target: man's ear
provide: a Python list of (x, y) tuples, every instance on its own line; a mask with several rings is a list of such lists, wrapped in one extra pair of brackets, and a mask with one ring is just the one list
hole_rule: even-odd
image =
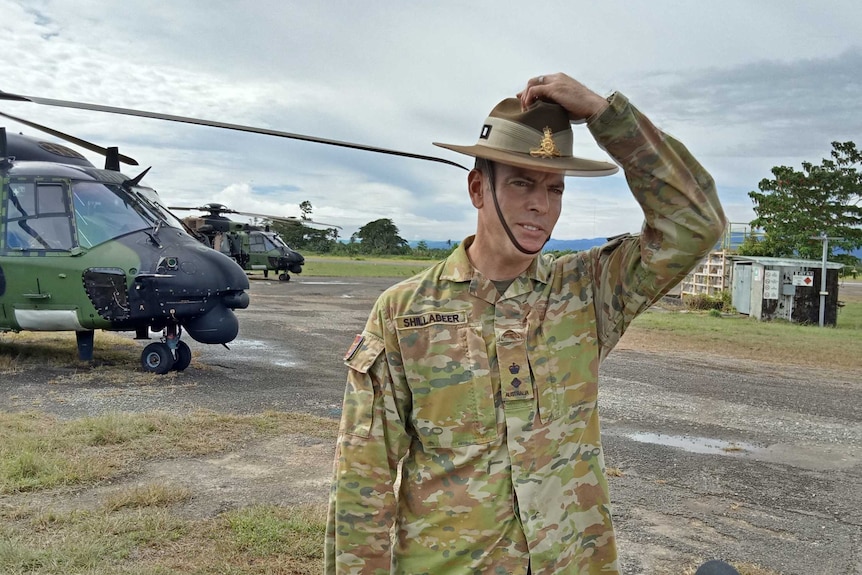
[(480, 209), (484, 206), (484, 174), (475, 168), (468, 173), (468, 190), (472, 204), (475, 208)]

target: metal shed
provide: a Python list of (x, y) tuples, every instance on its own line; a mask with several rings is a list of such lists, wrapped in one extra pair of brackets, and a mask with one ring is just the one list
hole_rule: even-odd
[[(760, 320), (784, 319), (796, 323), (819, 323), (820, 289), (823, 263), (819, 261), (787, 258), (732, 256), (733, 266), (732, 303), (739, 313), (747, 314)], [(826, 262), (826, 289), (824, 325), (836, 325), (838, 301), (838, 275), (843, 263)]]

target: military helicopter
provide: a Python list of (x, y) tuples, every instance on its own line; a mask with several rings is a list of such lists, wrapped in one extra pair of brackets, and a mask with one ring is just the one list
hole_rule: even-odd
[(238, 222), (228, 219), (224, 214), (233, 214), (299, 225), (312, 224), (323, 225), (340, 229), (340, 226), (291, 217), (283, 217), (233, 210), (220, 203), (209, 203), (199, 207), (190, 207), (170, 206), (169, 210), (194, 210), (208, 213), (204, 217), (190, 216), (183, 219), (184, 224), (198, 233), (209, 246), (231, 257), (245, 270), (262, 270), (265, 279), (271, 269), (277, 274), (280, 281), (290, 281), (289, 273), (300, 274), (305, 261), (303, 256), (285, 243), (278, 233), (270, 229), (268, 224), (260, 225)]
[[(248, 279), (242, 267), (228, 255), (203, 245), (200, 233), (187, 227), (162, 203), (154, 189), (139, 185), (148, 170), (131, 179), (119, 172), (119, 163), (138, 164), (113, 148), (106, 148), (0, 111), (2, 116), (106, 156), (105, 169), (98, 169), (77, 152), (66, 146), (10, 133), (0, 127), (0, 331), (76, 331), (79, 358), (92, 360), (94, 329), (135, 331), (137, 338), (147, 339), (148, 330), (162, 331), (161, 341), (146, 345), (140, 358), (144, 371), (159, 373), (185, 369), (191, 361), (190, 347), (179, 339), (183, 330), (200, 343), (227, 343), (237, 337), (238, 321), (232, 310), (248, 307)], [(465, 170), (469, 169), (447, 159), (366, 145), (243, 125), (94, 104), (0, 92), (2, 100), (112, 113), (221, 128), (443, 163)]]
[(191, 361), (191, 348), (179, 338), (184, 331), (200, 343), (225, 344), (238, 335), (238, 321), (233, 310), (248, 307), (248, 277), (232, 259), (201, 244), (186, 231), (180, 221), (159, 203), (157, 192), (140, 184), (148, 169), (132, 179), (119, 171), (120, 162), (137, 166), (136, 160), (120, 155), (115, 147), (107, 149), (2, 112), (6, 117), (106, 155), (105, 169), (98, 169), (81, 154), (65, 145), (0, 130), (0, 331), (75, 331), (80, 360), (92, 360), (94, 330), (135, 331), (137, 338), (148, 339), (148, 330), (162, 331), (161, 341), (148, 344), (140, 355), (143, 370), (160, 374), (184, 370)]

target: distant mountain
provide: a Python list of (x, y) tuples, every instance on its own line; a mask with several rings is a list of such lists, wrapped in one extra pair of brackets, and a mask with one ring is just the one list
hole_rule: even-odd
[(607, 238), (600, 237), (598, 238), (591, 238), (566, 240), (550, 239), (545, 246), (545, 251), (564, 251), (568, 250), (573, 251), (580, 251), (589, 249), (595, 246), (602, 245), (607, 242)]
[[(564, 240), (553, 239), (549, 240), (545, 247), (545, 251), (567, 251), (565, 250), (578, 251), (584, 250), (606, 243), (607, 238), (602, 237)], [(433, 249), (446, 249), (461, 241), (446, 241), (424, 240), (427, 247)], [(741, 245), (744, 238), (743, 233), (732, 232), (730, 240), (730, 249), (736, 249)], [(861, 260), (862, 260), (862, 248), (849, 252)], [(413, 248), (417, 247), (418, 241), (409, 241), (409, 245)], [(721, 249), (719, 244), (716, 248)]]
[[(602, 245), (607, 241), (606, 238), (591, 238), (587, 239), (560, 240), (554, 239), (549, 240), (545, 247), (545, 251), (562, 251), (566, 250), (577, 251), (588, 249), (594, 246)], [(431, 249), (447, 249), (453, 245), (460, 242), (461, 240), (449, 242), (448, 241), (424, 240), (427, 247)], [(414, 248), (418, 245), (419, 241), (409, 241), (410, 248)]]

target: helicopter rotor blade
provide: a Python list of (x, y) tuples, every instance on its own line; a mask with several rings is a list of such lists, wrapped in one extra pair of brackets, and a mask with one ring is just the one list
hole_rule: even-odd
[(339, 230), (343, 229), (342, 226), (337, 225), (313, 220), (303, 220), (299, 222), (302, 224), (312, 224), (322, 226), (339, 229)]
[(259, 217), (268, 219), (272, 221), (300, 225), (316, 225), (336, 228), (338, 229), (342, 229), (342, 227), (338, 225), (321, 222), (309, 219), (303, 219), (295, 217), (283, 217), (259, 214), (253, 214), (241, 212), (237, 212), (241, 214), (254, 217)]
[(173, 210), (196, 211), (208, 212), (221, 214), (222, 213), (233, 213), (238, 214), (241, 213), (223, 206), (219, 207), (201, 206), (194, 207), (190, 206), (168, 206), (168, 209)]
[[(31, 121), (0, 111), (0, 115), (17, 122), (79, 146), (92, 152), (100, 154), (107, 157), (109, 153), (108, 149), (82, 139)], [(130, 157), (120, 154), (118, 159), (123, 163), (134, 166), (139, 165), (137, 161)]]
[(206, 126), (279, 137), (354, 149), (418, 159), (451, 165), (469, 171), (469, 169), (455, 162), (443, 158), (388, 149), (362, 144), (348, 142), (250, 126), (145, 111), (125, 108), (78, 102), (37, 97), (9, 93), (0, 90), (0, 100), (21, 101), (27, 101), (44, 105), (120, 114)]
[(342, 229), (341, 226), (293, 216), (275, 216), (267, 214), (239, 211), (231, 209), (221, 204), (211, 203), (204, 206), (193, 207), (183, 206), (168, 206), (168, 210), (200, 211), (205, 212), (209, 212), (210, 216), (225, 214), (233, 214), (264, 219), (272, 221), (301, 225), (308, 224), (324, 226)]
[(233, 213), (240, 215), (276, 220), (284, 221), (294, 223), (302, 223), (303, 220), (301, 218), (292, 216), (275, 216), (267, 214), (256, 213), (248, 212), (234, 211)]

